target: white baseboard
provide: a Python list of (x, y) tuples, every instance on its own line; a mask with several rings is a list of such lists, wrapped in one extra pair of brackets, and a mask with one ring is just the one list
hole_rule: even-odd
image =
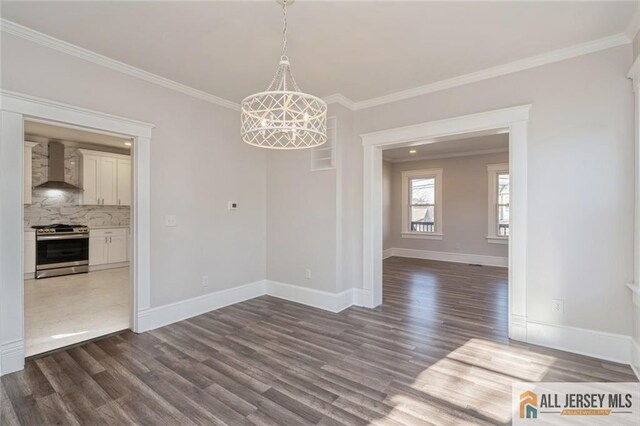
[(383, 250), (383, 260), (393, 256), (393, 248), (391, 248)]
[(491, 256), (472, 254), (433, 251), (427, 250), (410, 249), (400, 248), (393, 248), (390, 249), (393, 256), (441, 261), (471, 264), (476, 264), (488, 266), (508, 267), (508, 258), (506, 257)]
[(220, 291), (165, 305), (148, 309), (139, 313), (138, 318), (140, 332), (148, 331), (160, 327), (230, 305), (254, 298), (265, 294), (266, 284), (266, 280), (262, 280), (256, 282)]
[(354, 304), (354, 295), (355, 289), (351, 289), (338, 293), (332, 293), (303, 287), (275, 281), (267, 280), (266, 293), (271, 296), (276, 297), (314, 307), (337, 313)]
[(263, 280), (241, 286), (232, 288), (165, 305), (148, 309), (139, 313), (138, 319), (140, 332), (144, 332), (230, 305), (264, 295), (268, 295), (279, 298), (326, 310), (332, 312), (339, 312), (359, 301), (359, 289), (350, 289), (340, 293), (332, 293), (269, 280)]
[(369, 296), (369, 291), (364, 289), (354, 288), (353, 291), (353, 305), (356, 306), (366, 307), (366, 302)]
[(24, 360), (25, 356), (24, 347), (24, 341), (21, 339), (1, 344), (0, 347), (0, 376), (24, 369)]
[(511, 314), (511, 318), (509, 332), (509, 338), (516, 341), (527, 342), (527, 321), (525, 316), (515, 314)]
[(629, 365), (631, 361), (632, 340), (630, 336), (560, 325), (550, 324), (532, 321), (527, 321), (527, 342), (533, 344), (597, 358)]
[(117, 268), (128, 267), (130, 262), (126, 261), (128, 262), (111, 263), (107, 264), (95, 265), (90, 265), (89, 268), (89, 272), (99, 271), (104, 270)]

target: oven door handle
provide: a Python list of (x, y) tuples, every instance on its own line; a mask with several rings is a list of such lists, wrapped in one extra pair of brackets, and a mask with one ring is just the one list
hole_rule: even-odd
[(36, 240), (39, 241), (60, 240), (75, 239), (88, 239), (90, 235), (86, 234), (74, 234), (70, 235), (47, 235), (37, 236)]

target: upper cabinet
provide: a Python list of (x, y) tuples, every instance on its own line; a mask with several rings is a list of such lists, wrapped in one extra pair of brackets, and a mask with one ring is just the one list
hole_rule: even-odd
[(24, 194), (23, 198), (24, 200), (24, 204), (32, 204), (32, 189), (33, 185), (32, 178), (32, 152), (33, 148), (38, 144), (34, 142), (24, 141), (24, 152), (23, 156), (24, 162)]
[(80, 149), (81, 159), (81, 184), (83, 190), (82, 205), (130, 205), (131, 201), (131, 165), (130, 156)]
[(118, 199), (117, 204), (120, 205), (131, 206), (131, 194), (132, 190), (131, 179), (131, 163), (130, 159), (117, 159), (117, 195)]

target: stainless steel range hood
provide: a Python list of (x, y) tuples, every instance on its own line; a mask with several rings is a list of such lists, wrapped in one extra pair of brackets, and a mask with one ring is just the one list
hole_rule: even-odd
[(59, 142), (49, 142), (48, 147), (49, 156), (48, 167), (48, 181), (35, 187), (34, 189), (54, 189), (68, 191), (82, 191), (82, 189), (69, 183), (65, 182), (64, 177), (65, 168), (64, 161), (64, 145)]

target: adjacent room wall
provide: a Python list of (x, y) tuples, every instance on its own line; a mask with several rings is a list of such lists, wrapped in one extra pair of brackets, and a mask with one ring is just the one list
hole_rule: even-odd
[[(239, 136), (239, 113), (138, 79), (8, 34), (2, 33), (2, 88), (73, 105), (155, 124), (151, 145), (151, 306), (156, 307), (196, 296), (266, 279), (266, 151), (242, 143)], [(177, 216), (177, 227), (164, 227), (164, 217), (169, 214)], [(227, 210), (227, 201), (237, 201), (240, 209), (233, 211)], [(202, 275), (209, 275), (208, 287), (202, 285)]]
[[(473, 254), (506, 258), (508, 254), (508, 245), (502, 244), (488, 243), (486, 238), (488, 233), (488, 179), (487, 164), (495, 164), (508, 163), (508, 152), (461, 157), (393, 163), (392, 168), (391, 192), (390, 196), (391, 206), (389, 214), (391, 222), (389, 241), (385, 244), (385, 248), (400, 248), (464, 254)], [(403, 171), (442, 168), (443, 172), (442, 192), (443, 198), (443, 240), (430, 240), (407, 238), (402, 238), (402, 206), (403, 200), (401, 175)]]

